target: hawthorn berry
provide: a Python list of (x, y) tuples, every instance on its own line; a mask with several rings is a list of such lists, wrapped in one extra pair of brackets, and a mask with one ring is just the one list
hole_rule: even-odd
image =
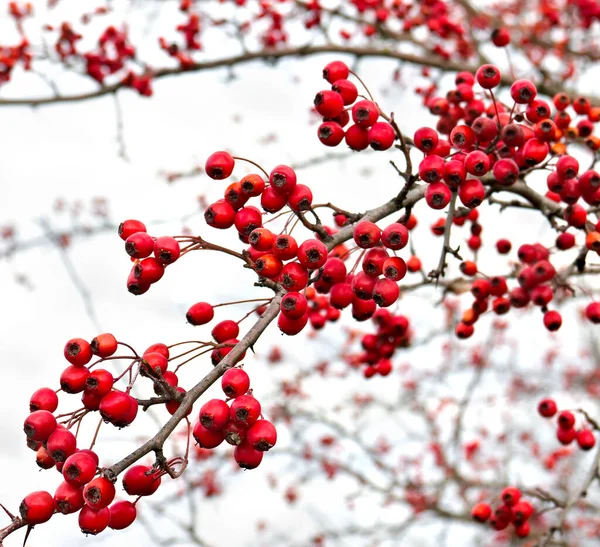
[(29, 494), (23, 499), (19, 507), (19, 511), (22, 518), (28, 525), (32, 526), (46, 522), (51, 518), (55, 510), (55, 504), (54, 499), (47, 491), (37, 491)]
[(235, 164), (235, 160), (228, 152), (220, 151), (221, 152), (216, 152), (209, 156), (205, 164), (205, 171), (209, 177), (215, 180), (221, 180), (227, 178), (232, 174)]

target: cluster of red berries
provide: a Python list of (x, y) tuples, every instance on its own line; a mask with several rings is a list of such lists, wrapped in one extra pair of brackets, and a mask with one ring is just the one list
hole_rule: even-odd
[[(523, 308), (531, 303), (540, 307), (543, 313), (543, 323), (549, 331), (556, 331), (562, 326), (562, 318), (560, 313), (554, 310), (548, 310), (548, 305), (553, 298), (558, 285), (554, 287), (551, 283), (557, 276), (556, 270), (549, 260), (550, 256), (549, 250), (541, 244), (525, 244), (518, 248), (518, 257), (522, 264), (517, 276), (518, 286), (509, 291), (506, 278), (502, 276), (486, 277), (480, 277), (471, 282), (471, 292), (475, 298), (472, 306), (463, 313), (462, 319), (456, 328), (456, 335), (461, 338), (468, 338), (473, 334), (475, 321), (489, 309), (491, 300), (491, 310), (498, 315), (506, 314), (512, 308)], [(468, 276), (477, 276), (479, 267), (472, 261), (463, 261), (460, 267), (461, 271)], [(510, 242), (499, 241), (499, 251), (510, 251)]]
[[(203, 47), (199, 41), (199, 36), (201, 28), (199, 15), (195, 13), (190, 13), (187, 21), (183, 24), (177, 25), (176, 30), (182, 34), (184, 39), (184, 46), (180, 47), (176, 42), (169, 42), (163, 37), (159, 37), (159, 44), (162, 50), (166, 51), (168, 55), (177, 60), (183, 69), (187, 69), (193, 66), (194, 62), (189, 52), (200, 50)], [(188, 8), (181, 11), (188, 11)]]
[(122, 428), (129, 424), (136, 418), (138, 406), (137, 401), (127, 393), (112, 389), (115, 379), (109, 371), (101, 369), (90, 370), (93, 365), (86, 367), (94, 355), (100, 357), (100, 361), (113, 355), (117, 348), (117, 342), (113, 335), (108, 333), (97, 336), (91, 343), (81, 339), (72, 339), (65, 345), (64, 354), (70, 365), (60, 376), (61, 391), (71, 394), (83, 393), (82, 400), (85, 408), (83, 412), (71, 413), (66, 421), (67, 427), (58, 421), (54, 414), (58, 407), (57, 391), (45, 387), (35, 391), (30, 400), (30, 413), (23, 424), (29, 447), (36, 451), (36, 462), (41, 469), (55, 468), (63, 475), (63, 481), (56, 490), (54, 496), (44, 491), (34, 492), (25, 497), (20, 506), (20, 513), (25, 522), (31, 526), (47, 521), (56, 512), (67, 514), (79, 512), (79, 525), (84, 533), (97, 534), (109, 526), (114, 529), (124, 529), (136, 519), (136, 505), (128, 501), (113, 502), (115, 495), (115, 488), (112, 482), (103, 476), (97, 476), (99, 459), (96, 453), (89, 449), (77, 449), (77, 437), (69, 430), (88, 412), (99, 410), (104, 420)]
[[(474, 333), (474, 325), (481, 315), (490, 309), (496, 314), (501, 315), (508, 313), (511, 308), (523, 308), (531, 304), (539, 306), (543, 313), (543, 322), (548, 331), (557, 331), (562, 325), (562, 316), (557, 310), (548, 310), (548, 306), (557, 291), (563, 287), (556, 270), (550, 261), (550, 249), (539, 243), (521, 245), (517, 252), (521, 264), (517, 272), (517, 286), (509, 290), (506, 278), (502, 276), (480, 277), (471, 282), (471, 292), (475, 298), (473, 305), (463, 313), (461, 322), (456, 326), (456, 334), (461, 338), (468, 338)], [(575, 244), (575, 237), (570, 232), (563, 232), (556, 238), (556, 249), (567, 250)], [(585, 317), (592, 323), (600, 323), (600, 302), (590, 302), (585, 309)], [(479, 274), (476, 262), (465, 261), (459, 266), (465, 276), (473, 277)], [(512, 246), (509, 240), (498, 240), (496, 245), (498, 252), (502, 254), (510, 253)]]
[(135, 220), (126, 220), (120, 224), (118, 231), (119, 235), (125, 242), (125, 249), (127, 253), (135, 263), (127, 279), (127, 290), (133, 294), (138, 295), (145, 293), (151, 286), (163, 277), (166, 266), (176, 261), (181, 256), (181, 249), (177, 240), (168, 236), (154, 238), (147, 233), (146, 227), (142, 222)]
[(591, 450), (595, 446), (596, 442), (595, 436), (592, 430), (586, 427), (575, 429), (576, 418), (572, 411), (563, 411), (559, 412), (555, 401), (551, 399), (543, 399), (538, 406), (538, 411), (540, 415), (546, 418), (551, 418), (558, 414), (556, 422), (557, 426), (557, 430), (556, 435), (559, 442), (564, 445), (569, 445), (575, 440), (580, 448), (585, 451)]
[[(327, 146), (333, 147), (339, 145), (344, 140), (351, 149), (357, 151), (364, 150), (369, 146), (376, 150), (387, 150), (393, 145), (396, 135), (394, 128), (386, 121), (378, 121), (381, 115), (378, 105), (371, 100), (366, 99), (355, 102), (358, 97), (358, 91), (356, 85), (349, 80), (350, 71), (347, 65), (340, 61), (334, 61), (325, 66), (323, 76), (332, 86), (331, 90), (323, 90), (316, 94), (314, 104), (316, 110), (323, 118), (323, 122), (318, 129), (318, 139)], [(344, 128), (349, 122), (351, 117), (354, 124), (344, 131)]]
[(198, 421), (194, 426), (193, 435), (199, 446), (205, 449), (212, 449), (217, 447), (225, 440), (235, 447), (233, 454), (235, 460), (242, 469), (253, 469), (259, 466), (263, 458), (264, 453), (273, 447), (277, 440), (277, 433), (274, 425), (269, 421), (261, 418), (261, 404), (251, 393), (249, 375), (241, 368), (234, 367), (227, 370), (222, 377), (221, 387), (229, 400), (215, 399), (209, 400), (200, 409)]
[(371, 317), (377, 328), (376, 333), (365, 333), (360, 340), (363, 351), (357, 354), (351, 354), (345, 357), (346, 361), (353, 366), (364, 365), (363, 373), (366, 379), (376, 375), (387, 376), (392, 370), (392, 359), (397, 349), (409, 347), (411, 340), (410, 322), (406, 316), (398, 314), (393, 314), (387, 309), (378, 309)]
[[(97, 534), (107, 528), (124, 529), (136, 519), (136, 502), (118, 501), (113, 503), (116, 491), (113, 482), (105, 477), (98, 465), (100, 459), (92, 449), (78, 449), (76, 436), (72, 431), (89, 412), (98, 411), (104, 421), (120, 428), (130, 425), (136, 418), (140, 403), (129, 394), (133, 381), (124, 392), (115, 388), (115, 383), (129, 372), (134, 382), (133, 369), (138, 364), (140, 376), (152, 379), (156, 395), (184, 394), (185, 390), (177, 385), (179, 381), (175, 372), (167, 370), (171, 359), (169, 348), (160, 342), (152, 345), (140, 356), (129, 357), (131, 365), (116, 379), (110, 371), (94, 367), (108, 359), (114, 359), (119, 344), (112, 334), (106, 333), (94, 338), (91, 343), (79, 338), (69, 340), (64, 349), (64, 356), (70, 364), (60, 376), (61, 391), (68, 394), (82, 393), (83, 409), (71, 413), (55, 416), (59, 401), (56, 391), (46, 387), (37, 390), (30, 399), (30, 413), (23, 424), (28, 446), (35, 451), (38, 466), (43, 469), (55, 468), (64, 478), (53, 496), (47, 492), (34, 492), (24, 499), (20, 508), (21, 517), (30, 526), (47, 521), (56, 511), (65, 514), (79, 512), (79, 525), (84, 533)], [(136, 465), (129, 468), (123, 476), (123, 487), (130, 496), (148, 496), (156, 491), (166, 470), (162, 467)], [(256, 423), (246, 420), (246, 429), (253, 432), (248, 442), (264, 451), (267, 441), (274, 445), (275, 439), (269, 432), (269, 422), (254, 419)], [(244, 388), (239, 374), (247, 376), (241, 369), (230, 370), (228, 384), (223, 383), (225, 391)], [(170, 414), (174, 414), (181, 404), (175, 396), (165, 400), (165, 407)], [(236, 425), (240, 425), (245, 407), (242, 399), (236, 405), (235, 415)], [(227, 321), (213, 329), (213, 335), (219, 340), (219, 332), (227, 328)], [(182, 463), (181, 458), (175, 458), (166, 464)], [(241, 454), (252, 455), (251, 449), (245, 447)], [(216, 348), (225, 353), (231, 348)], [(100, 359), (89, 364), (94, 355)]]
[(512, 522), (517, 536), (523, 538), (528, 536), (530, 532), (530, 519), (534, 512), (533, 506), (527, 501), (521, 499), (522, 493), (518, 488), (512, 487), (506, 487), (501, 494), (501, 500), (503, 503), (493, 511), (490, 505), (486, 503), (479, 503), (473, 507), (471, 514), (473, 519), (482, 523), (489, 521), (492, 528), (498, 531), (505, 530)]

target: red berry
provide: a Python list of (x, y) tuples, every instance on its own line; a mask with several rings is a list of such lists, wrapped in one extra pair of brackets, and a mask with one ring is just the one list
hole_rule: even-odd
[(594, 434), (591, 430), (587, 429), (583, 429), (578, 431), (576, 435), (576, 440), (581, 449), (586, 451), (590, 450), (594, 447), (596, 442)]
[(99, 510), (96, 510), (86, 505), (81, 510), (78, 517), (78, 523), (82, 532), (86, 534), (96, 535), (107, 528), (110, 518), (110, 512), (108, 508), (104, 508)]
[(214, 315), (214, 309), (212, 305), (208, 303), (204, 302), (199, 302), (190, 307), (186, 315), (186, 318), (189, 323), (195, 326), (203, 325), (209, 323), (213, 319)]
[(368, 135), (370, 147), (375, 150), (382, 151), (391, 148), (396, 137), (393, 127), (388, 122), (376, 122), (369, 128)]
[(68, 341), (64, 349), (64, 356), (73, 366), (82, 367), (90, 361), (92, 357), (92, 352), (90, 344), (86, 341), (80, 338), (75, 338)]
[(374, 102), (367, 100), (361, 100), (354, 104), (352, 111), (352, 118), (355, 124), (363, 128), (369, 128), (376, 122), (379, 117), (379, 108)]
[(161, 477), (149, 466), (137, 465), (129, 468), (125, 473), (123, 477), (123, 487), (127, 493), (132, 496), (148, 496), (153, 494), (157, 490), (161, 483)]
[(138, 406), (136, 399), (132, 397), (128, 394), (120, 391), (114, 390), (109, 393), (102, 398), (99, 408), (100, 413), (104, 420), (111, 423), (115, 426), (120, 428), (125, 427), (134, 421), (137, 414)]
[(493, 65), (488, 64), (482, 66), (477, 70), (476, 75), (476, 79), (478, 83), (482, 88), (487, 89), (491, 89), (495, 87), (499, 84), (501, 79), (501, 75), (499, 69)]
[(349, 75), (349, 68), (344, 62), (340, 61), (334, 61), (327, 64), (323, 70), (323, 78), (332, 84), (338, 80), (347, 79)]
[(224, 373), (221, 381), (222, 389), (227, 397), (234, 398), (245, 394), (248, 390), (250, 386), (250, 380), (248, 375), (242, 368), (230, 368)]
[(231, 404), (230, 414), (230, 418), (232, 422), (242, 426), (249, 427), (257, 421), (261, 412), (261, 406), (257, 399), (250, 395), (241, 395), (233, 400)]
[(110, 515), (108, 526), (112, 529), (117, 530), (121, 530), (126, 528), (134, 522), (137, 516), (136, 506), (132, 502), (124, 500), (116, 502), (109, 507)]
[(225, 432), (223, 429), (219, 430), (211, 430), (204, 427), (201, 422), (197, 422), (194, 427), (193, 434), (195, 440), (201, 448), (210, 449), (214, 448), (221, 444), (225, 437)]
[(71, 514), (76, 512), (83, 508), (85, 504), (83, 496), (83, 488), (79, 486), (75, 486), (63, 481), (57, 488), (54, 495), (54, 500), (57, 511), (63, 514)]
[(80, 487), (86, 484), (92, 480), (96, 473), (97, 464), (92, 456), (84, 452), (76, 452), (66, 459), (62, 468), (62, 473), (66, 482), (74, 486)]
[(220, 430), (224, 428), (229, 420), (230, 412), (229, 407), (225, 401), (218, 399), (212, 399), (205, 403), (201, 408), (199, 416), (199, 420), (203, 427), (212, 430)]
[(154, 238), (145, 232), (137, 232), (128, 237), (125, 243), (125, 250), (128, 255), (134, 258), (140, 259), (148, 257), (152, 254), (154, 247)]
[(247, 441), (254, 449), (262, 452), (267, 451), (276, 444), (277, 436), (276, 430), (273, 424), (267, 420), (262, 419), (255, 422), (248, 430), (246, 438)]
[(61, 426), (55, 429), (48, 438), (46, 445), (47, 450), (55, 461), (56, 462), (63, 462), (70, 456), (76, 452), (77, 448), (76, 446), (77, 442), (75, 436), (68, 430)]
[(219, 200), (208, 207), (204, 214), (205, 221), (210, 226), (219, 229), (227, 229), (233, 226), (236, 212), (232, 205), (223, 200)]
[(212, 154), (207, 160), (205, 166), (205, 171), (210, 178), (217, 180), (225, 179), (231, 175), (235, 164), (235, 160), (228, 152), (220, 151)]
[(342, 96), (335, 91), (329, 90), (325, 90), (316, 94), (314, 101), (314, 105), (318, 113), (325, 118), (334, 118), (341, 114), (344, 109), (344, 102)]
[(30, 412), (34, 412), (40, 410), (44, 410), (52, 413), (58, 408), (58, 397), (55, 391), (49, 388), (41, 388), (34, 392), (30, 399), (29, 408)]
[(25, 419), (24, 426), (24, 431), (28, 439), (41, 442), (46, 442), (52, 433), (53, 433), (57, 426), (56, 418), (54, 417), (52, 413), (46, 410), (38, 410), (33, 412)]
[(118, 233), (122, 240), (125, 241), (132, 235), (139, 232), (146, 232), (146, 226), (142, 222), (135, 220), (126, 220), (119, 225), (118, 229)]
[(263, 452), (254, 449), (251, 444), (247, 442), (235, 447), (234, 454), (234, 459), (242, 469), (253, 469), (259, 466), (263, 457)]
[(21, 503), (19, 509), (21, 517), (23, 518), (28, 525), (32, 526), (46, 522), (51, 518), (54, 512), (55, 508), (54, 498), (47, 492), (43, 491), (37, 491), (31, 493), (24, 498)]
[(472, 518), (477, 521), (482, 523), (487, 521), (491, 517), (492, 511), (490, 505), (483, 503), (479, 503), (472, 508), (471, 514)]
[(112, 334), (108, 333), (104, 333), (94, 337), (90, 344), (91, 349), (94, 354), (102, 358), (110, 357), (116, 352), (118, 345), (116, 338)]
[(557, 406), (553, 399), (543, 399), (538, 405), (538, 413), (542, 416), (546, 418), (550, 418), (554, 416), (557, 412)]
[(171, 264), (179, 258), (181, 252), (179, 243), (174, 238), (167, 236), (156, 238), (153, 249), (155, 258), (162, 264), (167, 265)]

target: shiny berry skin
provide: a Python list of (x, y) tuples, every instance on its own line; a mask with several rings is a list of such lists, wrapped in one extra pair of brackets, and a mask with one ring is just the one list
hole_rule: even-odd
[(444, 182), (436, 182), (428, 185), (425, 192), (425, 198), (428, 206), (436, 210), (444, 209), (450, 201), (452, 193), (449, 187)]
[(250, 386), (250, 379), (247, 373), (242, 368), (230, 368), (222, 375), (221, 384), (223, 391), (227, 397), (234, 398), (245, 394), (248, 390)]
[(358, 91), (354, 83), (347, 79), (340, 79), (335, 81), (332, 85), (332, 90), (340, 94), (346, 107), (354, 103), (358, 96)]
[(104, 333), (97, 336), (93, 338), (90, 344), (91, 349), (94, 355), (96, 355), (102, 358), (110, 357), (116, 352), (118, 345), (116, 338), (112, 334), (108, 333)]
[(491, 37), (493, 44), (497, 47), (504, 47), (510, 43), (510, 34), (508, 30), (504, 28), (497, 28), (492, 31)]
[(137, 514), (136, 506), (130, 501), (123, 500), (116, 502), (109, 507), (110, 515), (108, 526), (114, 530), (121, 530), (127, 528), (135, 521)]
[(64, 349), (64, 356), (73, 366), (82, 367), (90, 361), (92, 357), (92, 351), (89, 343), (81, 338), (75, 338), (68, 341)]
[(250, 206), (246, 206), (237, 211), (234, 218), (234, 224), (239, 234), (246, 236), (249, 236), (252, 231), (262, 226), (262, 214), (256, 207)]
[(490, 505), (483, 503), (479, 503), (472, 508), (471, 514), (472, 518), (477, 521), (483, 523), (489, 520), (491, 516), (492, 512)]
[(144, 352), (143, 356), (152, 353), (158, 353), (167, 359), (170, 357), (169, 348), (165, 344), (161, 343), (155, 343), (148, 347)]
[(342, 96), (335, 91), (329, 90), (325, 90), (316, 94), (314, 101), (314, 105), (318, 113), (325, 118), (334, 118), (341, 114), (344, 108), (344, 102)]
[(55, 506), (57, 511), (63, 514), (71, 514), (76, 512), (83, 508), (85, 504), (83, 496), (83, 488), (79, 486), (75, 486), (63, 481), (57, 488), (54, 495)]
[(28, 525), (32, 526), (46, 522), (52, 517), (55, 509), (55, 504), (54, 499), (47, 491), (37, 491), (29, 494), (23, 499), (19, 507), (19, 511), (21, 516)]
[(234, 459), (242, 469), (253, 469), (259, 466), (263, 458), (263, 452), (256, 450), (247, 442), (237, 445), (234, 451)]
[(431, 183), (438, 182), (443, 178), (445, 165), (444, 159), (436, 155), (431, 155), (424, 158), (419, 165), (419, 176), (424, 182)]
[(141, 222), (137, 220), (127, 220), (121, 223), (118, 228), (118, 233), (121, 239), (125, 241), (132, 235), (139, 232), (146, 232), (146, 226)]
[(209, 177), (215, 180), (221, 180), (227, 178), (232, 174), (235, 164), (235, 159), (227, 152), (222, 151), (213, 153), (206, 161), (205, 166), (205, 171)]
[(291, 291), (299, 291), (307, 286), (309, 276), (307, 268), (297, 262), (292, 262), (285, 265), (282, 269), (280, 275), (281, 283), (286, 290)]
[(78, 523), (80, 528), (83, 533), (91, 535), (96, 535), (107, 528), (110, 520), (110, 512), (107, 507), (99, 510), (95, 510), (87, 505), (85, 505), (81, 510), (78, 517)]
[(137, 401), (129, 395), (120, 391), (114, 390), (102, 398), (99, 408), (100, 413), (104, 420), (111, 423), (118, 428), (125, 427), (133, 422), (137, 414), (138, 406)]
[(113, 375), (109, 371), (102, 369), (94, 369), (85, 380), (85, 390), (91, 392), (100, 397), (102, 397), (110, 392), (114, 383)]
[(239, 333), (239, 325), (235, 321), (229, 320), (224, 320), (219, 323), (212, 329), (211, 334), (217, 343), (222, 343), (227, 340), (232, 339), (237, 337)]
[(153, 494), (157, 490), (161, 483), (161, 477), (157, 475), (150, 466), (136, 465), (129, 468), (125, 473), (122, 481), (123, 487), (127, 493), (132, 496), (148, 496)]
[(578, 175), (579, 169), (579, 163), (576, 158), (566, 155), (562, 155), (558, 160), (556, 167), (556, 172), (560, 178), (560, 179), (567, 180), (574, 178)]
[(510, 92), (512, 99), (518, 104), (527, 104), (534, 100), (536, 96), (537, 92), (535, 85), (531, 81), (521, 79), (523, 80), (517, 80), (511, 85)]
[(232, 422), (245, 427), (249, 427), (257, 421), (261, 412), (261, 406), (258, 400), (252, 396), (248, 395), (243, 395), (234, 399), (231, 404), (230, 414), (230, 418)]
[(265, 189), (265, 182), (262, 176), (255, 174), (249, 174), (240, 179), (240, 185), (243, 192), (245, 194), (249, 197), (255, 197), (260, 196)]
[(223, 200), (219, 200), (207, 208), (204, 214), (205, 221), (210, 226), (219, 229), (229, 229), (234, 223), (236, 210), (230, 204)]
[(518, 180), (519, 174), (519, 168), (515, 161), (509, 158), (502, 158), (495, 163), (492, 171), (494, 177), (498, 183), (504, 186), (509, 186), (513, 184)]
[(351, 286), (349, 283), (339, 283), (334, 285), (331, 289), (330, 294), (330, 301), (331, 305), (337, 309), (342, 309), (348, 306), (353, 303), (355, 296)]
[(327, 260), (327, 248), (320, 240), (309, 239), (301, 244), (298, 249), (298, 259), (301, 265), (308, 269), (317, 269), (324, 265)]
[(321, 143), (327, 146), (334, 147), (340, 144), (344, 140), (345, 134), (344, 130), (338, 123), (331, 121), (327, 121), (320, 125), (317, 132), (318, 137)]
[(305, 185), (297, 184), (293, 191), (292, 191), (288, 197), (288, 204), (293, 211), (297, 212), (309, 210), (311, 206), (313, 199), (312, 191)]
[(368, 137), (370, 146), (375, 150), (382, 151), (391, 148), (396, 137), (393, 127), (388, 122), (376, 122), (369, 128)]
[(278, 257), (273, 254), (265, 254), (255, 260), (255, 271), (263, 277), (269, 278), (273, 278), (279, 275), (283, 267), (283, 263)]
[(387, 226), (381, 233), (381, 241), (384, 247), (394, 250), (399, 250), (405, 247), (408, 243), (409, 235), (407, 227), (399, 223), (394, 223)]
[(468, 173), (477, 177), (482, 177), (489, 171), (490, 167), (490, 161), (489, 156), (482, 151), (477, 150), (471, 152), (466, 156), (465, 161), (465, 167)]
[(407, 272), (407, 266), (405, 261), (400, 257), (391, 257), (386, 259), (383, 265), (383, 274), (387, 279), (392, 281), (397, 282), (404, 278)]
[(195, 440), (201, 448), (210, 449), (215, 448), (221, 444), (225, 437), (225, 432), (223, 429), (219, 430), (212, 430), (205, 428), (199, 421), (194, 425), (193, 434)]
[(475, 76), (478, 84), (485, 89), (491, 89), (499, 85), (501, 79), (501, 75), (499, 69), (493, 65), (488, 64), (486, 65), (482, 65), (477, 71)]
[(345, 134), (345, 139), (346, 143), (351, 150), (358, 151), (365, 150), (369, 145), (369, 134), (368, 129), (363, 128), (358, 125), (351, 125), (347, 130)]
[(458, 194), (460, 200), (465, 207), (474, 208), (478, 206), (482, 203), (485, 196), (485, 188), (479, 179), (468, 179), (459, 187)]
[(181, 252), (179, 243), (173, 238), (169, 236), (164, 236), (156, 239), (154, 243), (154, 248), (153, 250), (155, 258), (163, 265), (168, 265), (174, 263), (179, 257)]
[(40, 442), (46, 442), (57, 426), (57, 422), (52, 413), (46, 410), (38, 410), (33, 412), (25, 419), (24, 426), (24, 431), (28, 439)]
[(373, 289), (373, 300), (381, 307), (388, 307), (395, 303), (399, 299), (400, 290), (396, 282), (386, 278), (377, 280)]
[(327, 64), (323, 70), (323, 78), (327, 80), (331, 84), (335, 83), (338, 80), (347, 79), (349, 75), (349, 68), (344, 62), (340, 61), (334, 61)]
[(307, 313), (308, 305), (306, 297), (302, 294), (298, 292), (289, 292), (281, 299), (280, 308), (281, 312), (289, 319), (299, 319)]
[(198, 302), (190, 307), (186, 314), (186, 318), (188, 322), (192, 325), (197, 326), (206, 324), (210, 322), (214, 317), (214, 309), (212, 305), (208, 303), (204, 302)]
[(455, 148), (463, 149), (471, 147), (475, 142), (476, 136), (472, 128), (470, 127), (463, 125), (454, 128), (450, 134), (450, 141)]
[(285, 165), (279, 165), (272, 170), (269, 176), (269, 182), (274, 192), (281, 195), (289, 195), (295, 187), (297, 183), (297, 176), (293, 169)]
[(75, 436), (68, 430), (63, 427), (57, 427), (48, 438), (46, 445), (47, 450), (55, 461), (56, 462), (63, 462), (70, 456), (76, 452), (77, 448), (76, 446), (77, 442)]
[(207, 429), (214, 430), (220, 430), (224, 428), (229, 420), (230, 413), (230, 409), (225, 401), (218, 399), (212, 399), (205, 403), (201, 408), (199, 416), (200, 423)]
[(367, 100), (361, 100), (354, 104), (352, 111), (352, 118), (355, 124), (363, 128), (368, 128), (374, 125), (379, 117), (379, 109), (374, 102)]
[(554, 416), (557, 412), (557, 406), (554, 400), (550, 399), (543, 399), (538, 405), (538, 413), (542, 416), (546, 418), (550, 418)]
[(588, 429), (583, 429), (578, 431), (576, 435), (576, 439), (577, 443), (581, 449), (586, 451), (590, 450), (595, 446), (596, 440), (594, 435), (592, 431)]
[(360, 247), (364, 249), (375, 247), (380, 240), (381, 236), (381, 231), (377, 225), (371, 222), (366, 221), (362, 221), (355, 226), (353, 233), (353, 237), (356, 244)]
[(137, 259), (145, 258), (151, 255), (154, 249), (154, 238), (145, 232), (138, 232), (128, 237), (125, 243), (125, 250), (127, 254), (133, 258), (139, 258)]
[(247, 431), (246, 440), (254, 449), (262, 452), (267, 451), (276, 444), (277, 437), (277, 433), (273, 424), (267, 420), (262, 419), (255, 422)]
[(58, 408), (58, 397), (54, 390), (47, 388), (41, 388), (34, 392), (30, 399), (29, 406), (30, 413), (40, 410), (44, 410), (52, 413)]
[(134, 277), (141, 285), (150, 285), (159, 281), (164, 274), (164, 265), (159, 262), (153, 257), (149, 257), (144, 259), (133, 268)]
[(63, 477), (68, 484), (79, 487), (83, 486), (92, 480), (96, 473), (96, 461), (89, 454), (82, 452), (76, 452), (68, 457), (65, 461), (62, 470)]
[(427, 154), (433, 153), (438, 144), (439, 140), (438, 133), (434, 129), (427, 127), (422, 127), (415, 132), (413, 139), (416, 147), (423, 152)]

